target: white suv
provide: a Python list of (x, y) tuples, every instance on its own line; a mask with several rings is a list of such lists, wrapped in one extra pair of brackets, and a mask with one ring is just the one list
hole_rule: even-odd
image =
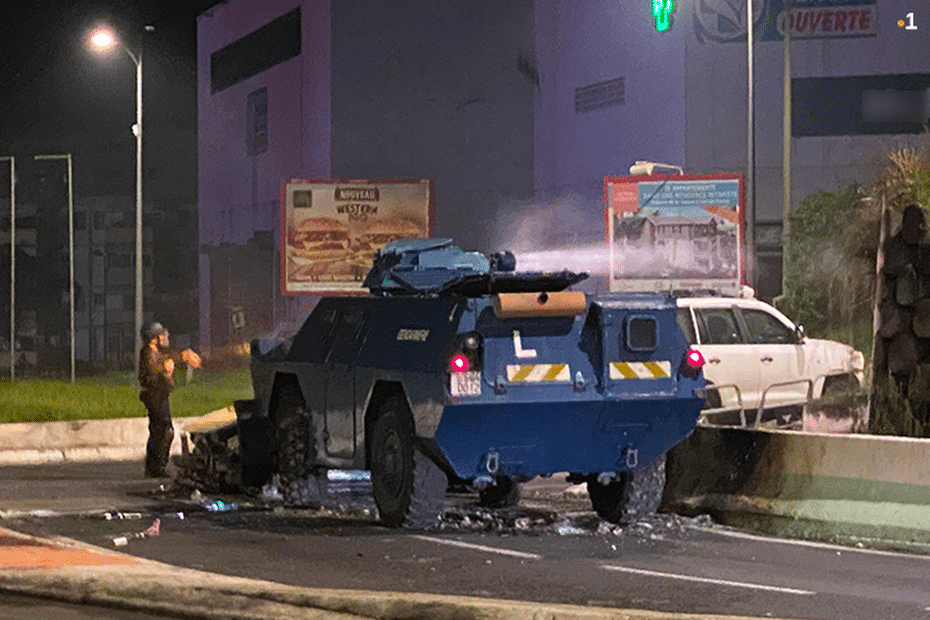
[(808, 398), (818, 398), (827, 390), (860, 385), (865, 357), (851, 347), (834, 341), (807, 338), (801, 328), (772, 306), (753, 298), (708, 296), (679, 298), (678, 321), (691, 343), (705, 357), (704, 373), (709, 385), (707, 403), (709, 409), (729, 409), (728, 414), (707, 415), (709, 421), (724, 423), (740, 423), (739, 408), (745, 410), (748, 421), (755, 420), (755, 411), (761, 407), (766, 411), (789, 407), (797, 413)]

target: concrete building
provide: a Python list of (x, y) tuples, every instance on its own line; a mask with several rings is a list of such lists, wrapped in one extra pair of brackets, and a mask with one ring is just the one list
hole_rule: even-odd
[[(488, 251), (603, 241), (603, 177), (625, 173), (640, 158), (681, 165), (687, 173), (749, 173), (746, 4), (718, 0), (676, 1), (669, 28), (658, 29), (652, 0), (460, 0), (436, 1), (226, 0), (198, 18), (199, 179), (201, 334), (203, 347), (231, 344), (302, 318), (312, 299), (283, 297), (277, 288), (281, 181), (288, 178), (432, 178), (436, 188), (436, 235), (453, 237), (462, 247)], [(894, 146), (919, 146), (926, 128), (930, 57), (913, 51), (930, 48), (930, 26), (912, 28), (914, 3), (903, 0), (797, 0), (791, 47), (791, 209), (816, 190), (836, 190), (853, 181), (870, 182), (884, 166), (883, 157)], [(754, 199), (757, 245), (756, 283), (763, 296), (777, 295), (780, 284), (780, 223), (782, 216), (783, 0), (754, 0)], [(221, 254), (230, 252), (246, 262), (267, 260), (251, 280), (244, 280)], [(232, 322), (237, 310), (253, 306), (261, 318)]]

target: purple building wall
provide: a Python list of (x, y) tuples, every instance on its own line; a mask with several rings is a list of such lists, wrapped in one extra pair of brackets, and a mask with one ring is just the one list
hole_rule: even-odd
[[(603, 176), (625, 174), (636, 160), (649, 160), (680, 165), (684, 163), (685, 74), (683, 29), (679, 25), (664, 33), (655, 31), (648, 1), (620, 2), (614, 0), (536, 1), (536, 50), (541, 84), (536, 113), (534, 182), (537, 196), (580, 195), (591, 216), (601, 222), (603, 215)], [(624, 79), (624, 102), (586, 112), (575, 112), (575, 89), (618, 78)]]
[[(272, 231), (270, 238), (276, 253), (278, 241), (281, 179), (293, 177), (329, 177), (330, 169), (330, 0), (230, 0), (203, 13), (198, 20), (198, 73), (200, 272), (200, 322), (201, 342), (204, 350), (228, 338), (211, 338), (211, 333), (227, 327), (211, 308), (231, 259), (223, 253), (249, 251), (233, 247), (249, 243), (256, 231)], [(211, 91), (211, 55), (299, 6), (301, 10), (301, 54), (217, 92)], [(272, 305), (272, 325), (280, 321), (295, 304), (279, 298), (276, 259), (271, 255), (267, 286), (258, 291), (234, 290), (242, 282), (232, 278), (227, 283), (227, 306), (253, 306), (258, 314), (264, 314), (263, 306)], [(246, 123), (249, 94), (261, 88), (268, 88), (268, 142), (274, 147), (254, 155), (248, 153)], [(256, 240), (256, 256), (267, 257), (267, 239)]]

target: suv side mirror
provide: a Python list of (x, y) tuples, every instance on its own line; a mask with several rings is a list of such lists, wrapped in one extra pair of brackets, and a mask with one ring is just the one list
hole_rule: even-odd
[(804, 329), (802, 325), (797, 325), (795, 329), (795, 333), (797, 342), (799, 344), (803, 343), (804, 339), (806, 338), (806, 334)]

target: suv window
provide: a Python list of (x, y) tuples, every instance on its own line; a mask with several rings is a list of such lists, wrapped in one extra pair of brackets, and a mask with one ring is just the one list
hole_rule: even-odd
[(696, 344), (696, 339), (694, 325), (691, 315), (690, 309), (686, 307), (678, 308), (676, 317), (679, 326), (682, 330), (687, 338), (690, 345)]
[(742, 314), (748, 328), (751, 341), (758, 344), (794, 344), (797, 339), (793, 330), (786, 326), (774, 316), (765, 311), (752, 309), (743, 309)]
[(696, 310), (699, 331), (702, 343), (707, 344), (736, 344), (746, 342), (739, 329), (733, 310), (728, 308), (705, 308)]

